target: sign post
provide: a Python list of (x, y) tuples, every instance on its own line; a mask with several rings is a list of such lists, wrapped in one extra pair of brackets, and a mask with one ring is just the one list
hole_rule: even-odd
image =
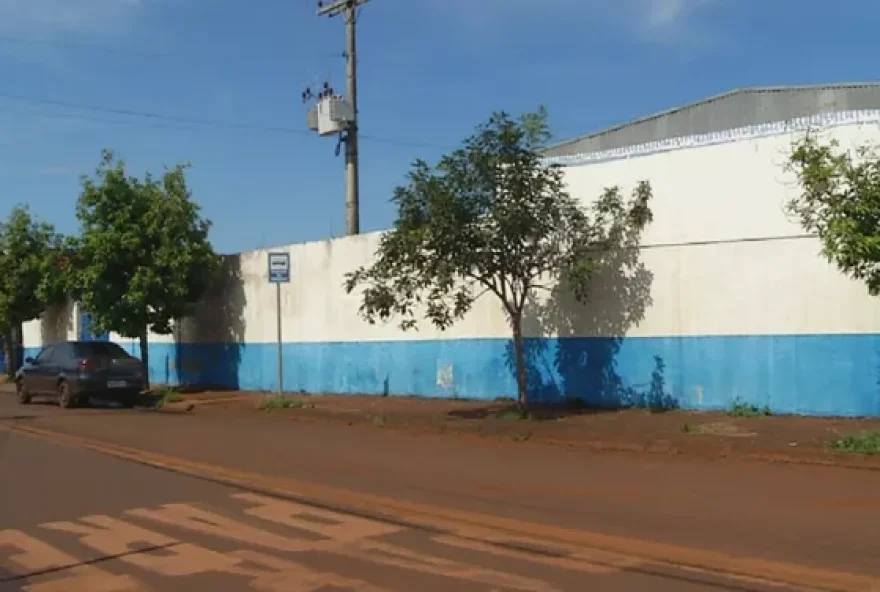
[(270, 284), (275, 284), (276, 290), (277, 345), (278, 394), (280, 395), (284, 393), (283, 382), (282, 334), (281, 283), (289, 283), (291, 274), (290, 253), (270, 252), (268, 255), (268, 279)]

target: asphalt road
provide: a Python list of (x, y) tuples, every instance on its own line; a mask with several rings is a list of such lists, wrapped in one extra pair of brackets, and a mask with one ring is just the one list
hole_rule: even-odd
[[(711, 519), (703, 531), (681, 518), (682, 510), (669, 499), (669, 511), (652, 495), (705, 489), (706, 482), (719, 474), (699, 465), (684, 467), (622, 456), (567, 460), (567, 473), (537, 453), (516, 455), (516, 450), (468, 448), (462, 443), (332, 427), (246, 420), (237, 421), (103, 409), (63, 410), (43, 405), (20, 407), (0, 394), (0, 592), (103, 592), (195, 590), (329, 591), (456, 591), (711, 590), (780, 590), (764, 583), (659, 565), (638, 556), (597, 550), (562, 551), (554, 545), (519, 547), (486, 530), (477, 537), (457, 536), (349, 512), (344, 508), (322, 509), (285, 498), (139, 464), (78, 447), (6, 430), (4, 426), (34, 426), (263, 474), (289, 474), (305, 482), (456, 508), (591, 531), (646, 535), (660, 541), (707, 541), (699, 548), (742, 549), (737, 539), (755, 540), (763, 532), (765, 543), (750, 550), (760, 558), (795, 560), (804, 565), (877, 575), (880, 512), (866, 504), (827, 506), (822, 516), (806, 511), (803, 503), (828, 494), (827, 479), (862, 488), (880, 485), (880, 476), (867, 473), (787, 470), (780, 467), (730, 466), (745, 486), (714, 503), (691, 503), (695, 520)], [(805, 478), (814, 483), (787, 507), (774, 507), (781, 492), (764, 472), (777, 467), (792, 487), (806, 488)], [(755, 511), (754, 486), (764, 485), (765, 513)], [(795, 524), (800, 543), (774, 528)], [(863, 501), (879, 494), (876, 488), (849, 492)], [(803, 538), (811, 527), (837, 522), (852, 529), (827, 527)], [(833, 550), (839, 543), (855, 557), (840, 561)], [(652, 517), (641, 531), (627, 514)], [(758, 522), (775, 509), (782, 517), (777, 524)], [(573, 487), (589, 471), (594, 489)], [(522, 474), (534, 466), (542, 490)], [(732, 532), (710, 531), (721, 523), (740, 524)], [(616, 505), (602, 521), (599, 514)], [(641, 474), (638, 484), (626, 481)]]

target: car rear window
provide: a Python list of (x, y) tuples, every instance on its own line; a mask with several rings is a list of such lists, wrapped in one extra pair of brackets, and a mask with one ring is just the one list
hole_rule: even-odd
[(76, 358), (83, 358), (96, 357), (116, 359), (130, 357), (128, 353), (117, 344), (105, 342), (92, 342), (88, 343), (79, 343), (74, 345), (74, 350)]

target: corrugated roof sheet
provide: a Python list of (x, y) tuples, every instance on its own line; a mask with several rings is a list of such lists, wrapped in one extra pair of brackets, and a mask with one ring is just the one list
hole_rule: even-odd
[(736, 89), (692, 103), (665, 110), (548, 147), (545, 151), (546, 156), (562, 156), (608, 150), (673, 138), (709, 133), (837, 111), (853, 111), (869, 109), (880, 109), (880, 83), (867, 82), (803, 86), (756, 87)]

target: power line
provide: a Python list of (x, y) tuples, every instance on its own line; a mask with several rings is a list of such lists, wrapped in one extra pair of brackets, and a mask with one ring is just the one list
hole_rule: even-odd
[(95, 51), (105, 53), (124, 54), (142, 57), (165, 58), (175, 57), (170, 53), (147, 52), (134, 50), (126, 50), (102, 45), (77, 42), (28, 38), (8, 36), (0, 36), (0, 43), (10, 45), (21, 45), (58, 48), (65, 49), (76, 49), (90, 51)]
[[(182, 125), (176, 125), (159, 121), (141, 121), (130, 119), (113, 119), (79, 113), (58, 112), (44, 111), (28, 111), (31, 116), (43, 118), (75, 120), (85, 121), (103, 124), (111, 124), (126, 125), (140, 128), (163, 129), (178, 131), (186, 131), (191, 132), (196, 131), (200, 128), (194, 127), (186, 127)], [(3, 105), (2, 111), (9, 111), (4, 108), (10, 105)]]
[[(47, 98), (0, 93), (0, 98), (35, 105), (40, 105), (145, 119), (160, 122), (170, 122), (178, 124), (202, 126), (244, 131), (250, 131), (288, 135), (312, 135), (309, 129), (297, 128), (215, 119), (194, 118), (125, 108), (79, 103)], [(380, 137), (361, 134), (362, 138), (372, 142), (403, 147), (426, 148), (443, 148), (434, 144)], [(38, 112), (34, 115), (45, 115), (53, 117), (87, 120), (101, 123), (142, 124), (138, 122), (130, 122), (90, 117), (74, 113), (42, 113)], [(175, 128), (170, 126), (166, 129), (184, 129), (191, 132), (193, 128)]]
[[(130, 49), (125, 49), (97, 44), (80, 42), (18, 37), (3, 35), (0, 39), (0, 44), (13, 45), (21, 45), (33, 47), (44, 47), (62, 49), (71, 49), (118, 55), (126, 55), (144, 58), (169, 59), (180, 60), (187, 57), (181, 53), (145, 51)], [(221, 56), (225, 64), (229, 59), (244, 62), (265, 62), (267, 56), (254, 54), (250, 55), (235, 53), (227, 54), (225, 53)], [(336, 59), (344, 58), (344, 52), (340, 51), (331, 52), (325, 51), (315, 55), (320, 58), (325, 59), (331, 58)], [(206, 47), (196, 48), (197, 49), (212, 51), (216, 48)]]
[(226, 121), (220, 120), (183, 117), (147, 111), (142, 111), (124, 108), (75, 103), (56, 99), (30, 97), (5, 93), (0, 93), (0, 98), (28, 103), (59, 107), (87, 111), (175, 122), (199, 125), (224, 127), (232, 129), (240, 129), (258, 131), (284, 133), (307, 134), (309, 130), (300, 130), (277, 126), (265, 126), (256, 124)]

